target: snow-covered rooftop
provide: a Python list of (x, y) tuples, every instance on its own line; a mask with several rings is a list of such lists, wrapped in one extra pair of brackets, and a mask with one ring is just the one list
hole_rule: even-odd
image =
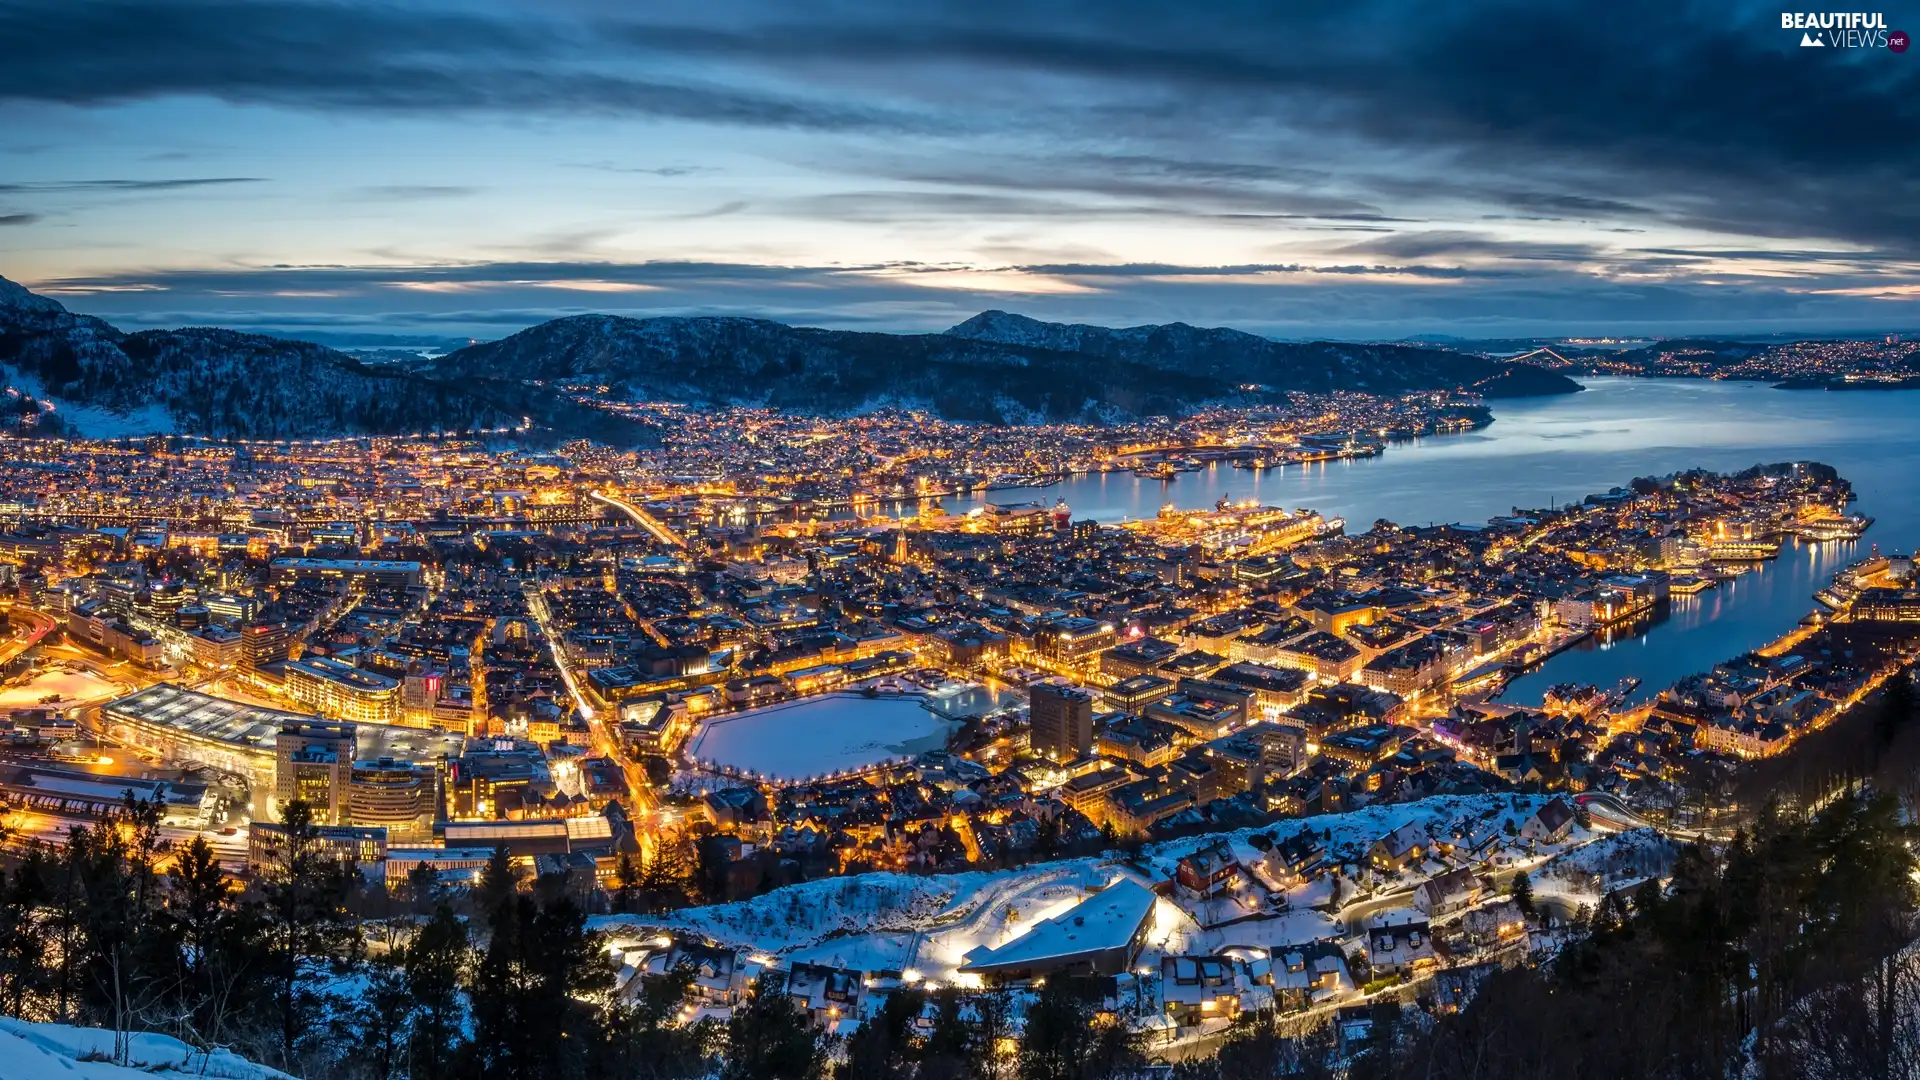
[(1124, 878), (1063, 913), (1037, 923), (1031, 931), (995, 948), (979, 947), (966, 954), (961, 970), (975, 972), (1056, 962), (1073, 957), (1123, 948), (1133, 940), (1154, 910), (1156, 894), (1135, 881)]

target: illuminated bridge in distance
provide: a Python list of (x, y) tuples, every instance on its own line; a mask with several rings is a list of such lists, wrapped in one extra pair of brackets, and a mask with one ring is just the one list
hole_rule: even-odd
[(687, 546), (684, 538), (667, 528), (657, 519), (639, 507), (619, 498), (593, 491), (591, 498), (623, 512), (658, 539), (674, 547), (683, 548)]

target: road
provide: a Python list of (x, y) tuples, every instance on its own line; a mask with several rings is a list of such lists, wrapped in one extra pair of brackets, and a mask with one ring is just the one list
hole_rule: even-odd
[(1728, 839), (1726, 835), (1702, 830), (1660, 825), (1644, 818), (1612, 794), (1601, 792), (1587, 792), (1574, 796), (1574, 803), (1588, 812), (1596, 823), (1619, 830), (1649, 828), (1679, 840), (1691, 841)]
[(589, 496), (595, 500), (615, 508), (626, 514), (660, 541), (676, 548), (684, 549), (687, 545), (686, 539), (671, 531), (650, 514), (635, 505), (614, 496), (593, 492)]
[(627, 801), (643, 856), (650, 858), (653, 850), (653, 824), (651, 820), (656, 804), (650, 781), (641, 767), (629, 759), (611, 727), (615, 717), (596, 709), (581, 686), (570, 659), (566, 654), (562, 638), (553, 626), (543, 590), (537, 581), (527, 581), (522, 587), (529, 609), (549, 646), (553, 661), (583, 720), (587, 723), (595, 750), (620, 766), (627, 785)]
[(12, 635), (0, 644), (0, 664), (9, 663), (26, 651), (41, 643), (58, 625), (52, 616), (34, 609), (17, 606), (8, 606), (4, 610), (14, 628)]

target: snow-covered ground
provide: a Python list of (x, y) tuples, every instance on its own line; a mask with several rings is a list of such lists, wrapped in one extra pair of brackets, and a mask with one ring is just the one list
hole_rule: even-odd
[(31, 1023), (0, 1016), (0, 1080), (135, 1080), (203, 1078), (214, 1080), (291, 1080), (287, 1074), (248, 1061), (222, 1049), (206, 1055), (171, 1037), (152, 1033), (134, 1033), (127, 1036), (126, 1065), (115, 1064), (116, 1038), (112, 1030)]
[[(1044, 863), (1013, 870), (924, 876), (877, 873), (799, 883), (745, 901), (689, 908), (650, 919), (611, 915), (594, 921), (619, 946), (637, 945), (663, 931), (704, 938), (747, 954), (866, 971), (915, 971), (929, 980), (954, 981), (964, 955), (978, 947), (998, 947), (1124, 877), (1152, 887), (1171, 882), (1180, 859), (1205, 845), (1224, 839), (1244, 866), (1256, 864), (1264, 855), (1248, 838), (1260, 832), (1281, 840), (1307, 830), (1323, 839), (1331, 863), (1360, 863), (1375, 840), (1407, 823), (1417, 824), (1435, 838), (1467, 851), (1509, 853), (1509, 863), (1573, 849), (1593, 838), (1580, 830), (1559, 844), (1532, 851), (1514, 835), (1548, 798), (1537, 796), (1491, 795), (1434, 798), (1160, 843), (1129, 860), (1103, 856)], [(1289, 890), (1287, 906), (1229, 920), (1209, 917), (1206, 929), (1193, 917), (1208, 902), (1175, 891), (1157, 902), (1143, 962), (1156, 964), (1159, 955), (1300, 943), (1339, 935), (1335, 919), (1309, 906), (1325, 898), (1325, 883), (1315, 882)], [(1418, 868), (1378, 884), (1376, 892), (1402, 895), (1426, 875)]]
[(1581, 847), (1561, 853), (1530, 874), (1535, 895), (1563, 897), (1568, 904), (1596, 904), (1605, 893), (1669, 874), (1681, 845), (1648, 827), (1600, 837)]
[(944, 749), (947, 735), (957, 725), (924, 707), (922, 696), (869, 697), (859, 694), (839, 693), (717, 718), (704, 724), (687, 746), (688, 757), (708, 767), (771, 778), (796, 780), (854, 772), (930, 750)]
[(48, 696), (60, 695), (56, 707), (65, 708), (74, 705), (108, 700), (120, 694), (119, 685), (88, 672), (53, 669), (41, 673), (23, 684), (0, 688), (0, 710), (33, 708)]
[(51, 397), (39, 380), (23, 371), (0, 365), (0, 376), (12, 390), (35, 397), (66, 425), (67, 431), (98, 439), (112, 439), (161, 434), (173, 434), (179, 430), (179, 424), (163, 406), (154, 403), (123, 412)]

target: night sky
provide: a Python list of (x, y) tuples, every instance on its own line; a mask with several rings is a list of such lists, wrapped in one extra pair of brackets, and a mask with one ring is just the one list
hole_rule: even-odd
[[(210, 323), (323, 336), (410, 334), (496, 337), (554, 315), (730, 313), (847, 328), (938, 330), (988, 307), (1113, 326), (1179, 320), (1290, 337), (1811, 331), (1920, 328), (1920, 50), (1804, 48), (1775, 5), (1642, 3), (1496, 5), (1469, 2), (899, 3), (482, 3), (432, 5), (5, 0), (0, 13), (0, 273), (128, 328)], [(1889, 28), (1920, 30), (1916, 7), (1884, 13)]]

